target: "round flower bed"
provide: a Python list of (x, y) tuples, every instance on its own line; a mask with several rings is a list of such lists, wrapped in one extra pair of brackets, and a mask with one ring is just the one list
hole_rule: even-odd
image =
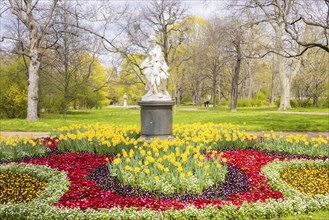
[[(306, 156), (294, 156), (282, 153), (274, 153), (259, 149), (227, 149), (227, 145), (233, 141), (237, 145), (242, 139), (244, 147), (251, 143), (249, 138), (244, 138), (243, 134), (239, 133), (235, 136), (226, 130), (222, 135), (217, 128), (207, 132), (203, 129), (196, 131), (189, 131), (185, 129), (181, 136), (185, 139), (176, 138), (173, 146), (168, 140), (162, 141), (156, 140), (148, 144), (137, 139), (135, 131), (112, 129), (113, 134), (107, 136), (97, 133), (97, 129), (91, 130), (84, 130), (86, 134), (76, 128), (74, 132), (64, 132), (59, 143), (65, 152), (57, 152), (56, 147), (57, 141), (47, 140), (46, 144), (50, 143), (53, 152), (43, 157), (23, 159), (20, 164), (0, 165), (0, 173), (4, 173), (11, 167), (19, 166), (20, 173), (27, 174), (46, 183), (46, 188), (34, 199), (28, 202), (15, 204), (11, 203), (0, 204), (0, 219), (22, 218), (37, 219), (194, 219), (255, 219), (274, 218), (295, 213), (329, 209), (329, 196), (327, 186), (328, 160)], [(200, 167), (207, 173), (207, 166), (215, 171), (224, 172), (224, 178), (212, 179), (212, 183), (204, 186), (195, 191), (190, 189), (188, 180), (183, 188), (172, 185), (176, 189), (167, 191), (160, 187), (145, 187), (142, 180), (147, 181), (147, 173), (155, 185), (159, 181), (165, 182), (160, 175), (172, 172), (177, 181), (183, 182), (189, 174), (196, 178)], [(306, 177), (313, 185), (317, 184), (318, 188), (310, 193), (310, 187), (304, 184), (305, 193), (299, 188), (294, 188), (294, 180), (293, 175)], [(128, 174), (137, 182), (120, 180), (120, 176)], [(86, 144), (82, 147), (86, 152), (81, 152), (79, 145), (75, 145), (76, 137), (79, 144)], [(106, 153), (108, 147), (114, 154), (100, 155), (99, 151)], [(169, 147), (165, 152), (160, 150)], [(132, 169), (124, 169), (127, 165)], [(66, 152), (71, 149), (76, 152)], [(68, 136), (75, 140), (69, 140)], [(66, 146), (65, 141), (70, 142)], [(101, 142), (105, 144), (100, 147)]]
[[(29, 219), (30, 213), (40, 213), (37, 215), (44, 216), (46, 211), (41, 207), (49, 207), (61, 198), (60, 197), (68, 190), (70, 183), (67, 179), (66, 173), (58, 170), (55, 170), (47, 166), (41, 166), (29, 164), (21, 164), (11, 163), (0, 166), (0, 175), (4, 176), (10, 174), (11, 178), (17, 177), (15, 184), (14, 182), (9, 186), (12, 190), (13, 194), (16, 193), (21, 192), (22, 194), (14, 198), (12, 196), (4, 198), (2, 198), (2, 204), (0, 204), (0, 219)], [(8, 183), (1, 185), (2, 192), (6, 194), (6, 187)], [(32, 199), (32, 195), (36, 195), (36, 197)], [(35, 185), (37, 189), (33, 187)], [(31, 184), (33, 181), (34, 185)]]
[(0, 203), (2, 204), (10, 202), (13, 203), (28, 202), (36, 197), (44, 190), (46, 186), (45, 182), (42, 181), (26, 173), (22, 173), (13, 171), (8, 171), (0, 174)]
[(293, 188), (297, 189), (302, 192), (306, 193), (310, 195), (322, 194), (326, 194), (329, 190), (329, 171), (328, 167), (323, 166), (321, 167), (317, 167), (314, 166), (310, 167), (305, 167), (291, 168), (284, 171), (281, 175), (282, 179), (288, 183), (288, 185), (292, 186)]

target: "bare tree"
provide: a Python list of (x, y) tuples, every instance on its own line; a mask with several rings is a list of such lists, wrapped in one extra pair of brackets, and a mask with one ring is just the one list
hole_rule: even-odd
[(322, 50), (318, 49), (319, 50), (312, 50), (308, 51), (306, 59), (303, 61), (303, 65), (301, 68), (301, 72), (294, 80), (292, 87), (292, 92), (294, 93), (295, 99), (298, 105), (305, 107), (310, 105), (310, 100), (312, 100), (312, 106), (319, 107), (319, 99), (324, 96), (327, 95), (329, 82), (329, 66), (328, 62), (326, 62), (329, 58), (329, 54)]
[[(56, 83), (57, 88), (63, 96), (63, 109), (64, 117), (66, 117), (68, 108), (68, 103), (77, 98), (76, 91), (80, 88), (82, 83), (78, 81), (76, 76), (83, 66), (88, 65), (88, 71), (84, 74), (91, 75), (93, 63), (97, 60), (96, 54), (98, 53), (99, 44), (99, 40), (95, 39), (96, 37), (86, 33), (74, 25), (71, 25), (77, 22), (77, 11), (74, 10), (74, 6), (71, 1), (64, 0), (59, 3), (58, 8), (55, 12), (54, 16), (56, 16), (57, 21), (52, 30), (58, 38), (57, 42), (54, 45), (53, 54), (50, 54), (53, 60), (47, 65), (51, 66), (52, 70), (50, 75)], [(86, 59), (89, 55), (91, 59)], [(75, 87), (71, 85), (75, 83)]]
[(242, 38), (242, 34), (241, 29), (237, 28), (236, 29), (231, 31), (232, 43), (234, 50), (235, 56), (234, 54), (235, 60), (234, 70), (233, 74), (231, 86), (231, 99), (230, 110), (231, 112), (235, 112), (237, 107), (238, 93), (239, 78), (242, 59)]
[[(202, 99), (206, 94), (207, 90), (206, 85), (207, 77), (205, 69), (203, 68), (205, 63), (204, 64), (205, 59), (204, 55), (206, 50), (204, 47), (204, 41), (205, 37), (204, 33), (208, 24), (206, 20), (200, 19), (195, 19), (190, 25), (190, 27), (194, 27), (186, 35), (185, 43), (186, 47), (185, 52), (185, 56), (191, 57), (184, 63), (185, 77), (186, 75), (185, 82), (180, 82), (186, 85), (188, 94), (192, 97), (192, 103), (195, 105), (201, 105)], [(180, 74), (180, 72), (177, 73)]]
[[(32, 121), (38, 120), (38, 99), (39, 75), (40, 63), (41, 55), (45, 46), (44, 40), (51, 23), (54, 11), (57, 5), (58, 0), (52, 0), (51, 5), (41, 3), (38, 1), (35, 2), (31, 0), (18, 1), (8, 0), (10, 7), (11, 12), (25, 25), (28, 31), (29, 38), (29, 42), (28, 51), (24, 52), (30, 59), (29, 67), (28, 88), (28, 95), (27, 120)], [(42, 10), (43, 9), (48, 7), (48, 9)]]
[[(299, 56), (311, 48), (319, 48), (329, 53), (329, 0), (311, 1), (306, 1), (296, 0), (292, 6), (292, 11), (291, 15), (284, 17), (284, 29), (294, 41), (298, 44), (304, 48), (295, 56)], [(306, 36), (303, 34), (304, 30), (312, 32), (312, 36)]]
[(153, 32), (160, 37), (160, 40), (164, 55), (165, 60), (169, 66), (173, 62), (174, 56), (169, 60), (169, 55), (171, 51), (176, 49), (178, 45), (182, 43), (183, 38), (179, 39), (175, 43), (177, 44), (175, 45), (171, 38), (173, 33), (179, 31), (177, 32), (185, 31), (180, 29), (180, 26), (185, 24), (181, 22), (186, 18), (186, 7), (183, 7), (180, 1), (176, 0), (162, 0), (158, 1), (156, 0), (152, 0), (149, 5), (147, 5), (145, 9), (142, 13), (148, 27), (148, 28), (153, 29)]
[(215, 17), (210, 19), (208, 24), (205, 29), (204, 36), (201, 40), (199, 50), (197, 57), (203, 63), (198, 67), (203, 70), (203, 74), (208, 80), (208, 81), (212, 96), (213, 107), (216, 107), (216, 103), (220, 101), (217, 99), (218, 91), (220, 91), (220, 84), (219, 84), (224, 65), (226, 61), (226, 55), (224, 51), (226, 35), (224, 25), (221, 19)]
[[(293, 53), (299, 53), (300, 48), (296, 50), (296, 48), (290, 40), (286, 41), (285, 32), (285, 19), (291, 16), (293, 6), (295, 1), (293, 0), (277, 1), (279, 0), (248, 0), (246, 4), (240, 5), (240, 9), (244, 11), (246, 10), (250, 11), (259, 16), (257, 20), (252, 22), (255, 24), (269, 24), (274, 32), (274, 40), (273, 47), (271, 47), (272, 42), (268, 44), (266, 48), (267, 52), (259, 57), (263, 57), (270, 53), (275, 53), (276, 55), (275, 63), (274, 67), (277, 68), (274, 72), (277, 72), (279, 75), (280, 83), (281, 87), (280, 104), (279, 110), (285, 110), (291, 108), (290, 101), (290, 84), (292, 80), (297, 73), (299, 69), (300, 65), (295, 65), (295, 68), (293, 72), (290, 68), (286, 69), (287, 66), (292, 66), (288, 63), (292, 62), (285, 59), (284, 56), (289, 57), (295, 57), (290, 54)], [(297, 64), (301, 62), (300, 59)]]

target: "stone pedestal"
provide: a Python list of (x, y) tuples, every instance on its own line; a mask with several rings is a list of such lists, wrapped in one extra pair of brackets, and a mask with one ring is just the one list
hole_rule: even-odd
[(149, 140), (154, 137), (164, 139), (171, 135), (172, 135), (172, 109), (174, 102), (170, 101), (142, 101), (138, 103), (141, 107), (141, 138), (146, 138), (144, 139)]

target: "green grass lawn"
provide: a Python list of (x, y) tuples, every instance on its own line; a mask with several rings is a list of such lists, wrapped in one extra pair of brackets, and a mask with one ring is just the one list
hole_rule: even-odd
[[(240, 125), (245, 129), (251, 131), (273, 130), (278, 131), (329, 131), (329, 120), (328, 109), (305, 109), (306, 114), (299, 114), (283, 112), (276, 111), (276, 108), (239, 108), (237, 112), (231, 113), (227, 107), (214, 108), (190, 107), (181, 106), (179, 107), (174, 107), (173, 120), (173, 124), (204, 123), (212, 122), (215, 123), (231, 123), (236, 125)], [(67, 119), (60, 114), (42, 114), (39, 121), (33, 122), (29, 122), (23, 119), (1, 119), (0, 130), (3, 131), (46, 131), (73, 124), (93, 124), (95, 123), (117, 125), (135, 125), (140, 126), (140, 110), (136, 107), (109, 107), (98, 110), (76, 110), (68, 112)], [(302, 109), (294, 109), (294, 111), (301, 112)], [(320, 111), (324, 114), (319, 114)]]

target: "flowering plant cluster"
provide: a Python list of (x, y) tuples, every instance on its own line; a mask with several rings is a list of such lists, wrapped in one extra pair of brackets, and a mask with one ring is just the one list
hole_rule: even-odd
[[(232, 146), (243, 149), (252, 147), (256, 148), (273, 150), (286, 152), (294, 154), (304, 154), (314, 156), (326, 156), (329, 137), (326, 139), (321, 136), (310, 138), (306, 135), (291, 135), (283, 136), (281, 132), (278, 136), (272, 131), (268, 133), (264, 132), (260, 137), (256, 134), (252, 135), (242, 129), (238, 126), (230, 124), (218, 124), (209, 123), (205, 124), (191, 124), (174, 126), (173, 131), (173, 135), (175, 139), (171, 141), (171, 145), (179, 146), (182, 145), (201, 146), (202, 151), (207, 148), (223, 150), (230, 150)], [(62, 128), (52, 133), (52, 136), (58, 136), (60, 141), (58, 145), (59, 150), (64, 151), (70, 151), (75, 152), (84, 151), (102, 154), (120, 153), (122, 149), (128, 151), (138, 144), (138, 139), (141, 129), (135, 126), (119, 127), (96, 124), (94, 125), (74, 125)]]
[[(137, 189), (130, 186), (126, 186), (118, 181), (112, 181), (112, 186), (102, 189), (100, 183), (105, 179), (100, 175), (95, 175), (92, 179), (88, 178), (89, 174), (98, 167), (106, 165), (107, 161), (105, 156), (100, 156), (93, 154), (80, 153), (78, 154), (74, 153), (55, 155), (46, 158), (34, 159), (26, 162), (41, 165), (47, 165), (54, 168), (68, 172), (68, 177), (71, 183), (70, 190), (64, 194), (56, 205), (60, 207), (81, 208), (81, 209), (92, 208), (112, 208), (118, 206), (122, 208), (127, 207), (143, 207), (157, 210), (176, 209), (182, 209), (190, 205), (201, 208), (210, 205), (220, 207), (225, 204), (233, 204), (238, 206), (245, 202), (265, 201), (270, 198), (275, 199), (283, 198), (281, 192), (273, 190), (272, 187), (266, 184), (266, 178), (260, 174), (260, 170), (261, 166), (277, 158), (276, 156), (272, 156), (253, 150), (239, 150), (225, 153), (224, 156), (228, 158), (228, 163), (241, 169), (247, 174), (248, 179), (242, 176), (239, 180), (246, 182), (239, 189), (239, 182), (229, 181), (222, 187), (224, 200), (220, 198), (210, 195), (217, 193), (217, 188), (209, 188), (203, 191), (205, 193), (200, 196), (189, 194), (178, 194), (167, 197), (158, 198), (157, 195), (153, 196), (151, 191), (149, 194), (139, 194)], [(255, 166), (248, 166), (250, 162)], [(238, 186), (232, 185), (228, 184), (235, 184)], [(142, 193), (146, 191), (138, 191)]]
[[(312, 174), (324, 168), (328, 169), (328, 161), (313, 160), (310, 156), (307, 160), (301, 160), (299, 156), (293, 156), (254, 149), (243, 149), (254, 146), (271, 149), (275, 141), (272, 137), (267, 144), (267, 136), (261, 144), (255, 144), (259, 138), (252, 136), (232, 125), (218, 125), (212, 124), (202, 125), (195, 124), (174, 127), (175, 140), (154, 140), (149, 144), (138, 138), (139, 130), (135, 128), (113, 128), (106, 126), (80, 126), (64, 128), (56, 134), (59, 139), (47, 139), (42, 142), (52, 148), (51, 153), (44, 157), (24, 159), (24, 163), (16, 164), (0, 165), (0, 174), (12, 169), (31, 176), (46, 183), (46, 188), (34, 199), (26, 203), (12, 203), (0, 204), (0, 219), (18, 219), (22, 218), (41, 219), (263, 219), (276, 218), (293, 213), (329, 209), (329, 192), (324, 190), (323, 194), (310, 195), (295, 188), (284, 180), (284, 172), (296, 173), (301, 169)], [(171, 192), (164, 187), (145, 187), (148, 179), (157, 182), (155, 177), (171, 173), (176, 177), (176, 182), (187, 178), (190, 172), (196, 177), (199, 168), (206, 173), (208, 165), (216, 167), (216, 170), (225, 174), (211, 185), (205, 185), (197, 190), (191, 190), (189, 182), (182, 183)], [(323, 155), (322, 149), (328, 145), (321, 139), (321, 143), (315, 147), (311, 142), (304, 148), (312, 148), (310, 155)], [(321, 170), (311, 182), (319, 184), (318, 188), (326, 187)], [(290, 152), (296, 154), (299, 150), (300, 140), (297, 146), (292, 144), (296, 149)], [(119, 175), (128, 177), (120, 180)], [(130, 175), (133, 181), (126, 181)], [(99, 155), (109, 153), (113, 155)], [(140, 178), (141, 173), (146, 176)], [(58, 150), (67, 152), (59, 153)]]
[(328, 156), (328, 148), (329, 135), (327, 138), (321, 137), (323, 136), (309, 138), (307, 134), (301, 135), (303, 134), (292, 135), (292, 134), (285, 136), (282, 135), (282, 131), (278, 136), (273, 131), (267, 133), (263, 131), (262, 138), (262, 142), (257, 142), (256, 146), (258, 147), (276, 151), (281, 151), (294, 154), (301, 154), (315, 156)]
[(177, 199), (183, 202), (193, 201), (207, 199), (205, 200), (224, 199), (229, 198), (233, 194), (235, 194), (247, 190), (248, 186), (248, 177), (242, 172), (234, 166), (229, 166), (227, 174), (224, 182), (220, 182), (216, 185), (211, 186), (203, 190), (201, 195), (192, 193), (175, 193), (169, 194), (161, 193), (157, 191), (148, 191), (143, 189), (139, 187), (135, 187), (130, 185), (126, 185), (121, 182), (115, 177), (111, 176), (109, 171), (106, 166), (96, 168), (90, 175), (90, 178), (95, 181), (95, 183), (103, 189), (116, 191), (116, 193), (125, 195), (127, 197), (134, 197), (149, 198), (161, 200), (172, 200)]
[[(46, 166), (41, 166), (19, 163), (21, 164), (13, 163), (8, 163), (0, 166), (1, 184), (1, 192), (4, 193), (11, 194), (10, 198), (2, 198), (2, 203), (3, 203), (0, 207), (3, 209), (14, 206), (20, 207), (22, 203), (23, 204), (29, 204), (25, 202), (29, 201), (36, 204), (40, 203), (45, 204), (52, 204), (58, 200), (67, 190), (70, 183), (67, 179), (67, 173), (52, 169)], [(22, 194), (16, 196), (18, 197), (12, 198), (12, 195), (20, 193)], [(35, 194), (36, 198), (30, 198)], [(16, 200), (21, 197), (20, 201)], [(15, 180), (17, 182), (12, 182)], [(18, 177), (15, 179), (13, 178)]]
[(270, 183), (278, 187), (281, 192), (286, 192), (287, 196), (295, 196), (296, 194), (311, 198), (323, 195), (329, 197), (328, 178), (329, 160), (313, 160), (302, 160), (294, 160), (281, 162), (275, 161), (277, 162), (264, 166), (262, 169), (263, 173), (270, 179)]
[(40, 194), (40, 192), (44, 190), (46, 186), (46, 183), (26, 173), (22, 173), (13, 171), (8, 171), (0, 174), (0, 203), (4, 204), (8, 202), (15, 203), (26, 202), (30, 201), (36, 197)]
[(329, 192), (329, 166), (324, 166), (318, 167), (314, 166), (308, 167), (302, 166), (304, 167), (292, 168), (288, 169), (284, 171), (281, 175), (282, 179), (288, 183), (289, 185), (302, 192), (304, 192), (310, 195), (321, 194), (325, 194)]
[(227, 171), (225, 163), (227, 159), (221, 157), (223, 153), (218, 154), (214, 151), (207, 157), (200, 153), (201, 147), (199, 146), (194, 147), (190, 145), (187, 146), (183, 145), (176, 146), (170, 145), (170, 141), (162, 141), (158, 140), (153, 140), (150, 144), (147, 142), (140, 146), (136, 146), (128, 152), (123, 148), (122, 154), (118, 154), (116, 158), (109, 165), (109, 169), (112, 176), (116, 176), (118, 180), (127, 185), (138, 186), (146, 190), (151, 191), (155, 190), (165, 194), (180, 193), (192, 193), (201, 194), (204, 189), (224, 181)]
[[(48, 140), (46, 144), (44, 140), (45, 139), (38, 139), (34, 137), (31, 138), (26, 136), (20, 136), (16, 138), (10, 136), (6, 138), (2, 135), (0, 135), (0, 162), (3, 161), (12, 161), (19, 158), (35, 156), (43, 156), (48, 152), (50, 152), (50, 148), (46, 146), (48, 146)], [(55, 141), (56, 140), (52, 140), (51, 142)]]
[(66, 127), (61, 128), (56, 131), (52, 133), (52, 136), (57, 136), (59, 141), (57, 148), (61, 151), (66, 151), (77, 152), (82, 151), (87, 152), (91, 152), (99, 154), (116, 154), (123, 149), (130, 150), (133, 146), (138, 144), (137, 138), (138, 140), (140, 129), (135, 126), (129, 126), (125, 127), (117, 126), (111, 126), (96, 124), (94, 125), (74, 125)]

